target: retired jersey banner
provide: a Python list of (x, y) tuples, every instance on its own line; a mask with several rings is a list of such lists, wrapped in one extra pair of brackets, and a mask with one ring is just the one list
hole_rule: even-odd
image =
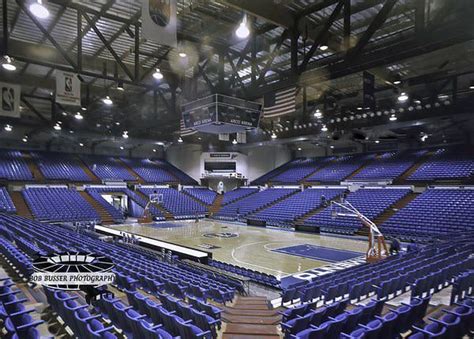
[(175, 47), (177, 46), (177, 29), (176, 0), (142, 0), (142, 24), (143, 36), (148, 39), (156, 42), (160, 44)]
[(15, 118), (20, 118), (20, 103), (21, 89), (20, 85), (16, 85), (7, 83), (0, 82), (1, 96), (0, 116), (10, 117)]
[(81, 100), (80, 89), (81, 83), (76, 73), (67, 72), (61, 71), (56, 70), (56, 103), (67, 105), (81, 106)]

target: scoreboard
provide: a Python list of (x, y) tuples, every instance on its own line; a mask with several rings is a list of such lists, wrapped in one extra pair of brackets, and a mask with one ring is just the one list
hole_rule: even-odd
[(219, 94), (216, 94), (182, 105), (182, 112), (185, 128), (193, 128), (204, 132), (213, 133), (231, 133), (241, 131), (247, 128), (258, 128), (260, 118), (262, 111), (262, 104)]

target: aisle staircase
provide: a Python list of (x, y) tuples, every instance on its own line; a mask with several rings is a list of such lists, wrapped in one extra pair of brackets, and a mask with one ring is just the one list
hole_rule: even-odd
[(281, 317), (276, 310), (271, 309), (265, 297), (246, 297), (238, 296), (236, 300), (232, 306), (228, 306), (223, 309), (222, 318), (226, 323), (222, 338), (223, 339), (268, 338), (279, 338), (280, 336), (277, 325), (281, 322)]
[(93, 183), (101, 183), (101, 179), (96, 176), (89, 168), (80, 157), (77, 157), (78, 161), (78, 163), (80, 166), (82, 170), (83, 170)]
[(381, 225), (401, 209), (403, 208), (418, 196), (418, 194), (412, 192), (407, 195), (395, 203), (384, 211), (383, 213), (373, 220), (376, 225), (379, 226)]
[(10, 191), (9, 193), (12, 200), (14, 204), (16, 209), (16, 213), (20, 216), (25, 217), (29, 219), (33, 219), (33, 216), (26, 202), (23, 197), (22, 193), (19, 191)]
[(212, 204), (212, 205), (209, 206), (209, 210), (210, 214), (214, 214), (218, 212), (222, 206), (222, 203), (224, 196), (223, 194), (218, 194)]
[[(294, 223), (296, 225), (303, 225), (305, 220), (322, 211), (326, 208), (328, 207), (326, 206), (319, 206), (309, 211), (305, 214), (297, 218)], [(339, 199), (341, 195), (338, 195), (332, 199), (328, 200), (328, 205), (331, 201), (335, 200), (339, 200)]]
[(144, 184), (145, 182), (145, 180), (137, 173), (123, 161), (119, 158), (115, 158), (113, 159), (126, 169), (129, 173), (129, 174), (133, 176), (139, 184)]
[(395, 181), (396, 184), (406, 183), (409, 177), (420, 167), (434, 155), (435, 153), (434, 151), (430, 151), (428, 152), (427, 152), (423, 155), (406, 171), (400, 176)]
[(113, 218), (110, 214), (104, 207), (85, 191), (79, 191), (80, 195), (95, 209), (99, 216), (101, 220), (103, 225), (108, 225), (113, 224), (115, 223)]
[(41, 182), (45, 182), (45, 178), (43, 174), (40, 170), (36, 163), (29, 152), (23, 152), (25, 151), (21, 152), (23, 158), (26, 162), (29, 169), (33, 176), (33, 180)]
[(301, 190), (295, 190), (295, 191), (285, 195), (281, 197), (266, 205), (262, 206), (258, 208), (254, 211), (248, 214), (247, 217), (257, 213), (265, 209), (269, 208), (282, 201), (292, 196), (293, 195), (301, 192)]

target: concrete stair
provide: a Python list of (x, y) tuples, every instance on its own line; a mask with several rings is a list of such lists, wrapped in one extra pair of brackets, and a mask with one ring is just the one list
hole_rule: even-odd
[(414, 193), (410, 193), (404, 197), (385, 210), (383, 213), (373, 220), (375, 224), (379, 226), (382, 224), (396, 213), (401, 209), (403, 208), (418, 196), (418, 194)]
[[(157, 204), (153, 205), (158, 208), (161, 211), (164, 216), (166, 220), (175, 220), (173, 214), (161, 205), (155, 205)], [(149, 197), (144, 194), (138, 190), (135, 191), (135, 193), (140, 196), (147, 201), (149, 200)], [(143, 220), (145, 220), (144, 218)]]
[(269, 208), (278, 203), (288, 198), (293, 195), (298, 193), (302, 191), (299, 190), (295, 190), (297, 191), (284, 195), (284, 196), (277, 199), (270, 203), (270, 204), (262, 206), (257, 209), (250, 214), (248, 215), (252, 215), (257, 213), (264, 209)]
[(222, 206), (222, 203), (224, 196), (223, 194), (218, 194), (213, 202), (213, 204), (209, 206), (209, 210), (210, 214), (214, 214), (218, 212)]
[(102, 224), (113, 224), (115, 223), (112, 216), (110, 214), (104, 207), (85, 191), (79, 191), (80, 195), (94, 208), (99, 215), (102, 222)]
[(36, 163), (29, 152), (27, 152), (23, 151), (22, 153), (21, 151), (22, 156), (26, 162), (29, 169), (33, 176), (33, 180), (40, 182), (44, 182), (45, 181), (45, 177), (44, 176), (38, 167)]
[(145, 182), (145, 180), (138, 175), (135, 171), (119, 158), (114, 158), (116, 162), (117, 162), (127, 170), (136, 180), (139, 184), (144, 184)]
[(411, 175), (421, 166), (434, 155), (434, 151), (429, 151), (418, 159), (413, 165), (398, 178), (394, 182), (398, 184), (405, 183)]
[(223, 309), (222, 318), (226, 323), (222, 337), (223, 339), (236, 338), (234, 339), (257, 338), (279, 338), (280, 334), (277, 326), (278, 326), (281, 320), (281, 315), (275, 310), (271, 309), (265, 297), (246, 297), (238, 296), (236, 300), (232, 306), (228, 306)]
[(82, 170), (83, 170), (93, 183), (101, 183), (101, 179), (96, 176), (83, 161), (79, 156), (78, 158), (78, 162)]
[(16, 213), (20, 216), (25, 217), (29, 219), (33, 219), (33, 216), (30, 209), (29, 208), (20, 191), (10, 191), (9, 193), (15, 206), (17, 212)]

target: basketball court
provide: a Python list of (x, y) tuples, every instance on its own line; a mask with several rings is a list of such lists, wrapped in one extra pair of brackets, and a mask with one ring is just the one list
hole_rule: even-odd
[(349, 259), (364, 256), (367, 249), (367, 241), (326, 235), (312, 234), (249, 226), (241, 224), (206, 219), (198, 222), (190, 221), (176, 221), (159, 223), (111, 225), (110, 228), (180, 245), (211, 252), (213, 259), (274, 275), (279, 278)]

